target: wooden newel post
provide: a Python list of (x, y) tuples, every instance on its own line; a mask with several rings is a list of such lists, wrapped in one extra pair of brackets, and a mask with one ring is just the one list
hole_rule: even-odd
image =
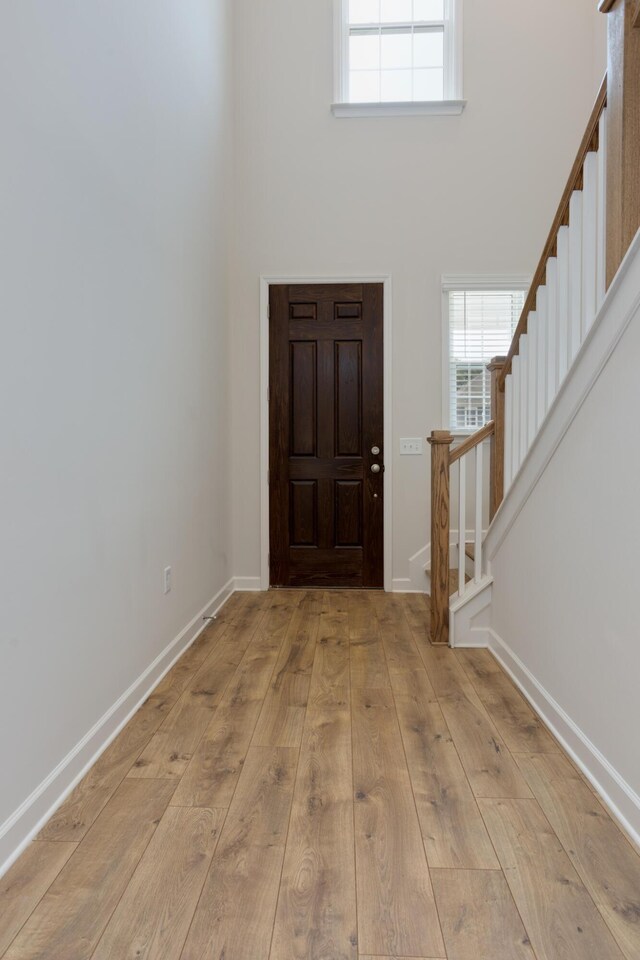
[(491, 375), (491, 418), (495, 424), (495, 429), (490, 441), (490, 520), (493, 518), (504, 497), (504, 469), (505, 447), (505, 391), (499, 384), (500, 375), (506, 362), (506, 357), (493, 357), (487, 367)]
[(450, 446), (454, 438), (448, 431), (433, 431), (428, 439), (431, 449), (431, 642), (435, 644), (448, 644), (449, 634), (450, 569), (449, 564), (450, 512), (449, 465)]
[(607, 160), (607, 192), (606, 273), (607, 287), (611, 283), (640, 225), (640, 3), (636, 0), (601, 0), (599, 9), (608, 14)]

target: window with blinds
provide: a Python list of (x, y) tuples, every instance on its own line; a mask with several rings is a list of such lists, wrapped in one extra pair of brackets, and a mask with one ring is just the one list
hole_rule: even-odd
[(526, 289), (444, 289), (448, 311), (448, 394), (451, 430), (474, 431), (486, 424), (491, 418), (490, 376), (485, 366), (493, 357), (507, 354), (524, 305)]

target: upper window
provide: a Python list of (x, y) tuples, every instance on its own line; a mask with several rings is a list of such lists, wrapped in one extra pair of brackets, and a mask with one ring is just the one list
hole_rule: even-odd
[(341, 18), (338, 89), (338, 101), (348, 104), (442, 104), (446, 101), (456, 101), (461, 95), (461, 72), (459, 35), (461, 25), (460, 0), (339, 0)]
[(446, 329), (445, 358), (446, 408), (449, 415), (449, 427), (452, 431), (473, 432), (486, 424), (491, 418), (491, 389), (490, 372), (485, 368), (493, 357), (507, 354), (523, 309), (528, 283), (519, 278), (512, 281), (501, 282), (489, 279), (482, 281), (447, 280), (443, 281), (444, 317)]

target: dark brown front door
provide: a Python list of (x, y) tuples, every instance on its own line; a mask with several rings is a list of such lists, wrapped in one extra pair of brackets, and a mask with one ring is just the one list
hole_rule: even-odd
[(275, 285), (270, 287), (270, 581), (272, 586), (309, 586), (383, 588), (383, 500), (384, 496), (383, 399), (383, 286), (379, 284), (331, 284), (323, 285)]

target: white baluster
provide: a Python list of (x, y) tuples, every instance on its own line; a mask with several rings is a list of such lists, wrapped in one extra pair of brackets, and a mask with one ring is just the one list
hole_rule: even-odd
[(458, 577), (459, 575), (458, 588), (459, 596), (463, 595), (465, 591), (466, 579), (465, 574), (466, 556), (465, 552), (466, 538), (466, 455), (459, 460), (459, 499), (458, 522)]
[(528, 318), (527, 334), (529, 343), (528, 348), (528, 388), (527, 411), (528, 422), (527, 427), (527, 446), (530, 447), (537, 433), (537, 400), (538, 378), (538, 338), (539, 334), (537, 314), (533, 311)]
[(582, 303), (582, 241), (583, 199), (581, 191), (574, 191), (570, 200), (569, 217), (569, 247), (570, 269), (569, 300), (569, 327), (568, 366), (570, 367), (582, 343), (581, 331)]
[(525, 334), (520, 337), (519, 345), (520, 365), (520, 428), (519, 432), (520, 440), (520, 464), (524, 459), (528, 450), (527, 437), (527, 427), (528, 421), (527, 410), (528, 388), (527, 384), (528, 380), (528, 336)]
[(547, 265), (546, 279), (547, 295), (547, 327), (548, 331), (547, 354), (547, 398), (546, 405), (548, 410), (556, 396), (558, 385), (557, 340), (558, 286), (558, 269), (557, 258), (549, 258)]
[(600, 118), (599, 128), (598, 171), (597, 175), (598, 181), (597, 224), (597, 273), (596, 310), (598, 310), (603, 301), (606, 290), (606, 150), (607, 136), (606, 132), (607, 112), (605, 108)]
[(539, 429), (546, 414), (546, 402), (547, 390), (546, 386), (547, 372), (547, 343), (548, 339), (547, 316), (547, 294), (546, 287), (540, 287), (537, 292), (537, 309), (536, 314), (538, 322), (538, 354), (537, 375), (538, 381), (537, 390), (536, 433)]
[(557, 333), (556, 339), (558, 378), (558, 386), (563, 381), (568, 369), (568, 329), (569, 307), (569, 226), (562, 226), (559, 230), (557, 240), (558, 281)]
[(477, 585), (481, 578), (482, 560), (482, 539), (483, 517), (483, 443), (481, 442), (475, 447), (475, 540), (474, 563), (474, 580)]
[(516, 477), (520, 464), (520, 358), (517, 354), (512, 361), (513, 398), (512, 423), (512, 479)]
[(513, 474), (512, 451), (512, 434), (513, 412), (513, 379), (511, 373), (506, 377), (505, 384), (505, 404), (504, 419), (505, 439), (504, 462), (504, 493), (508, 490), (511, 484)]
[(585, 158), (583, 173), (583, 219), (582, 282), (582, 340), (591, 326), (596, 316), (597, 288), (597, 266), (598, 260), (597, 245), (598, 161), (596, 153), (590, 151)]

